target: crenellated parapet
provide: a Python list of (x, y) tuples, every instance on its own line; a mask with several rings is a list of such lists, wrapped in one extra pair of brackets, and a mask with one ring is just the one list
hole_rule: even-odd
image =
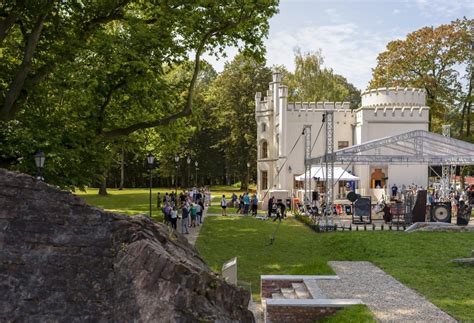
[(290, 102), (287, 107), (287, 111), (294, 112), (319, 112), (327, 110), (334, 110), (338, 112), (349, 112), (351, 111), (349, 102)]
[(368, 90), (362, 93), (361, 97), (362, 99), (362, 107), (393, 106), (426, 106), (426, 92), (424, 89), (414, 88), (388, 87), (379, 88)]

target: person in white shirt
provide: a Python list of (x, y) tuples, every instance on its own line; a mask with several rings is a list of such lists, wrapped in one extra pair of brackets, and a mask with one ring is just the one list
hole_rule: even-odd
[(170, 215), (171, 225), (174, 230), (177, 230), (177, 221), (178, 213), (176, 207), (174, 206), (170, 213)]
[(225, 197), (225, 195), (223, 195), (221, 200), (222, 216), (226, 216), (227, 215), (226, 210), (227, 205), (227, 201)]

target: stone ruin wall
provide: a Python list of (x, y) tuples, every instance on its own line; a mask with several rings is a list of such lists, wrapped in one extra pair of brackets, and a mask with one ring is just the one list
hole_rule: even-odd
[(0, 322), (194, 322), (198, 321), (239, 322), (253, 322), (254, 318), (247, 307), (250, 296), (248, 292), (228, 284), (215, 275), (199, 256), (196, 249), (181, 235), (170, 239), (168, 228), (160, 224), (156, 224), (144, 216), (129, 217), (104, 211), (87, 205), (78, 197), (38, 181), (29, 176), (0, 169)]

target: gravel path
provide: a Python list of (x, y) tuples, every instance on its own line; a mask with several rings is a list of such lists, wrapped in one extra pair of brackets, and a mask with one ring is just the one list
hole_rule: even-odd
[(373, 313), (376, 319), (382, 322), (414, 322), (456, 322), (456, 320), (441, 310), (422, 296), (399, 282), (391, 276), (369, 262), (331, 261), (329, 264), (340, 278), (339, 280), (325, 281), (318, 281), (318, 285), (328, 298), (359, 298), (368, 306)]

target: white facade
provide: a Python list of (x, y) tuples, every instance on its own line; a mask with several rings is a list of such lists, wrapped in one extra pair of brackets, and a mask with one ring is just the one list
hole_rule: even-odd
[[(281, 74), (275, 71), (266, 96), (262, 99), (261, 93), (256, 93), (256, 112), (258, 155), (257, 170), (257, 192), (260, 199), (264, 197), (268, 189), (288, 191), (289, 196), (294, 195), (294, 176), (304, 174), (304, 140), (303, 135), (297, 143), (304, 125), (311, 125), (312, 143), (317, 139), (312, 152), (312, 157), (324, 154), (326, 136), (323, 115), (327, 109), (334, 109), (334, 150), (380, 138), (407, 132), (413, 130), (428, 130), (429, 109), (426, 105), (425, 91), (420, 89), (382, 88), (363, 92), (361, 108), (351, 110), (348, 102), (287, 102), (288, 88), (281, 83)], [(371, 189), (378, 185), (387, 187), (416, 184), (427, 187), (428, 181), (428, 165), (397, 165), (381, 164), (379, 165), (357, 165), (349, 169), (361, 179), (358, 185), (358, 190), (362, 195), (372, 194)], [(381, 172), (385, 179), (379, 182)], [(284, 165), (278, 176), (278, 170)]]

